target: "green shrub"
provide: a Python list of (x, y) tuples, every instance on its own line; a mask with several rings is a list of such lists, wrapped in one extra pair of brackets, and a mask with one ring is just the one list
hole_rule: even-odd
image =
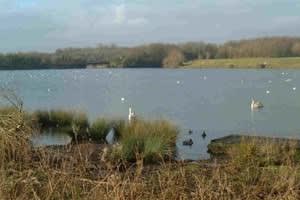
[(57, 110), (51, 110), (49, 114), (50, 123), (55, 126), (56, 125), (58, 127), (63, 127), (68, 126), (72, 123), (74, 115), (75, 114), (71, 111)]
[(90, 128), (90, 132), (91, 138), (95, 141), (104, 141), (105, 138), (107, 133), (109, 130), (109, 122), (103, 118), (100, 118), (93, 122)]
[(162, 158), (162, 156), (166, 155), (170, 155), (172, 154), (171, 149), (172, 151), (172, 146), (168, 145), (170, 144), (165, 143), (158, 137), (147, 137), (144, 143), (144, 153), (145, 161), (148, 162), (154, 162)]
[(125, 125), (125, 121), (120, 119), (121, 120), (111, 119), (99, 118), (94, 122), (93, 122), (90, 128), (90, 132), (91, 138), (95, 141), (104, 141), (107, 134), (111, 128), (114, 128), (116, 137), (119, 138), (123, 129)]
[(57, 127), (62, 127), (71, 126), (73, 119), (73, 112), (69, 111), (58, 110), (54, 110), (48, 111), (39, 110), (35, 112), (34, 111), (33, 116), (34, 118), (37, 122), (42, 128)]
[(175, 152), (176, 146), (176, 138), (178, 133), (178, 129), (174, 126), (168, 122), (163, 120), (161, 121), (148, 121), (138, 120), (130, 124), (126, 124), (121, 133), (120, 138), (121, 150), (121, 156), (123, 160), (130, 161), (135, 161), (137, 155), (141, 156), (145, 162), (150, 163), (155, 163), (167, 158), (173, 157)]

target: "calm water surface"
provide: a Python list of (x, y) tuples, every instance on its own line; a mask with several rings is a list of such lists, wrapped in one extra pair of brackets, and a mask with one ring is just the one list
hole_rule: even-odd
[[(207, 158), (206, 147), (211, 139), (231, 134), (248, 134), (272, 136), (300, 137), (300, 70), (227, 70), (178, 69), (174, 70), (158, 69), (102, 69), (100, 70), (54, 70), (10, 71), (0, 71), (0, 85), (6, 85), (16, 90), (24, 100), (25, 107), (29, 110), (59, 108), (76, 109), (87, 112), (92, 120), (99, 116), (112, 117), (122, 117), (127, 118), (129, 105), (132, 105), (137, 115), (150, 119), (162, 118), (171, 120), (178, 124), (182, 130), (178, 142), (178, 156), (190, 159), (200, 159)], [(263, 110), (251, 113), (250, 106), (251, 96), (263, 102), (265, 106)], [(182, 147), (182, 141), (190, 138), (194, 139), (194, 145), (190, 147)], [(204, 129), (208, 136), (203, 140), (201, 136)], [(188, 129), (194, 130), (193, 134), (188, 135)], [(123, 103), (120, 98), (126, 98)]]

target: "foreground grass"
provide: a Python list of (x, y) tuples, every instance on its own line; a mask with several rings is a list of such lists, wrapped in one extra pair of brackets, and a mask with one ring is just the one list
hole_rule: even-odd
[(293, 68), (297, 69), (300, 68), (300, 57), (292, 57), (288, 58), (247, 58), (225, 59), (203, 59), (195, 60), (191, 62), (185, 64), (184, 67), (191, 68), (242, 68), (240, 69), (247, 68), (261, 68), (261, 64), (267, 63), (266, 68), (278, 69), (283, 68), (289, 68), (293, 69)]
[[(284, 147), (266, 143), (262, 144), (254, 140), (241, 143), (228, 148), (226, 159), (185, 163), (161, 159), (159, 163), (154, 165), (146, 165), (142, 155), (149, 153), (152, 148), (146, 149), (147, 140), (144, 140), (144, 152), (137, 148), (131, 154), (136, 156), (134, 163), (124, 161), (118, 162), (104, 158), (107, 152), (105, 147), (90, 143), (72, 145), (62, 148), (48, 148), (32, 149), (28, 140), (31, 131), (24, 119), (22, 112), (15, 111), (0, 116), (0, 199), (252, 199), (300, 199), (300, 164), (296, 158), (297, 152), (292, 144)], [(139, 124), (125, 125), (126, 132), (120, 135), (122, 141), (126, 137), (139, 138), (140, 135), (147, 134), (155, 135), (154, 140), (149, 143), (159, 145), (161, 139), (174, 137), (171, 133), (167, 136), (162, 136), (160, 131), (156, 131), (154, 127), (159, 127), (171, 132), (169, 125), (164, 122), (144, 122)], [(147, 133), (142, 131), (149, 129)]]

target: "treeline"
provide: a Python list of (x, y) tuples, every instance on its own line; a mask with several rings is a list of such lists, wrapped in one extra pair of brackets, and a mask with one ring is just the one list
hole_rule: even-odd
[(73, 48), (59, 49), (52, 53), (40, 53), (36, 52), (24, 53), (16, 53), (0, 54), (0, 68), (55, 68), (78, 67), (84, 67), (89, 63), (93, 63), (104, 62), (108, 63), (108, 67), (177, 67), (182, 65), (186, 62), (197, 59), (237, 58), (252, 57), (296, 57), (300, 56), (300, 38), (292, 37), (268, 37), (266, 38), (261, 38), (227, 42), (223, 44), (216, 44), (201, 42), (192, 42), (180, 44), (164, 44), (160, 43), (145, 45), (134, 47), (121, 47), (113, 45), (100, 45), (94, 48)]

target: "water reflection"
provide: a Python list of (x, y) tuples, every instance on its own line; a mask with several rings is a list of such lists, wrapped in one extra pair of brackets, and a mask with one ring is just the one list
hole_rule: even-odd
[(44, 130), (43, 132), (38, 134), (34, 134), (31, 139), (31, 141), (34, 147), (40, 147), (58, 145), (66, 145), (70, 143), (72, 139), (68, 134), (60, 132), (57, 132), (52, 129), (47, 129), (49, 130)]

